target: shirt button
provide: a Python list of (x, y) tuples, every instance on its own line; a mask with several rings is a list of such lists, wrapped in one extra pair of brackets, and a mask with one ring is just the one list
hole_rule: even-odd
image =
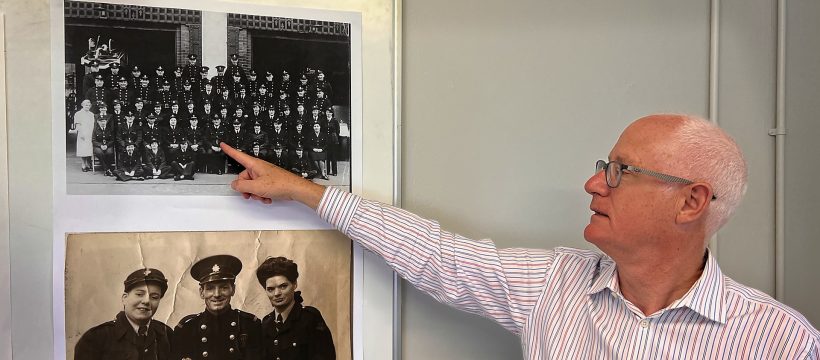
[(640, 322), (640, 326), (643, 328), (648, 328), (649, 326), (649, 322), (647, 320), (643, 320)]

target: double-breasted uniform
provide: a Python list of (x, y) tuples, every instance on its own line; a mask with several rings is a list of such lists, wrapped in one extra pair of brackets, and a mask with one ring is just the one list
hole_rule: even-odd
[(161, 360), (172, 359), (171, 354), (172, 329), (163, 323), (152, 319), (149, 324), (145, 338), (141, 340), (127, 319), (124, 312), (120, 312), (116, 316), (115, 320), (109, 321), (94, 327), (85, 332), (75, 346), (74, 360), (116, 359), (121, 360)]
[(261, 338), (261, 322), (255, 315), (236, 309), (227, 308), (219, 316), (206, 311), (184, 317), (178, 324), (175, 330), (173, 349), (174, 359), (188, 358), (193, 359), (212, 359), (229, 360), (233, 359), (250, 360), (262, 359)]

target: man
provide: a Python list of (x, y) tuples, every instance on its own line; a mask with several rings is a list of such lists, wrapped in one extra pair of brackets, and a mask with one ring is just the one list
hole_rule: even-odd
[(274, 144), (274, 153), (270, 157), (271, 163), (283, 169), (290, 169), (290, 165), (287, 153), (284, 148), (283, 143), (278, 142)]
[(332, 87), (330, 83), (325, 80), (325, 73), (321, 70), (317, 70), (317, 75), (315, 86), (317, 90), (321, 90), (327, 98), (332, 98), (333, 93)]
[(293, 85), (290, 78), (290, 74), (285, 70), (283, 70), (281, 79), (277, 87), (278, 91), (283, 91), (289, 95), (292, 90)]
[(323, 88), (316, 88), (316, 98), (314, 99), (313, 106), (314, 108), (318, 108), (322, 113), (328, 109), (332, 109), (332, 103), (329, 98), (326, 97)]
[(182, 90), (184, 80), (187, 78), (183, 76), (183, 68), (177, 65), (172, 76), (169, 82), (171, 86), (171, 93), (175, 94)]
[(226, 70), (226, 73), (231, 74), (238, 74), (242, 82), (244, 83), (247, 77), (246, 76), (244, 68), (239, 64), (239, 55), (235, 53), (230, 55), (229, 60), (229, 64)]
[[(266, 151), (268, 148), (269, 142), (269, 138), (267, 133), (262, 130), (262, 124), (258, 122), (254, 122), (252, 127), (252, 131), (248, 134), (247, 133), (246, 142), (250, 144), (258, 144), (261, 148), (261, 150)], [(250, 149), (250, 146), (246, 146), (246, 148)]]
[(176, 95), (176, 100), (180, 103), (185, 104), (189, 102), (194, 102), (195, 96), (192, 84), (190, 79), (186, 79), (183, 83), (183, 87), (182, 91), (178, 92)]
[(162, 132), (161, 128), (157, 125), (158, 115), (155, 113), (150, 113), (146, 118), (146, 123), (143, 125), (141, 130), (142, 138), (145, 142), (143, 143), (144, 147), (144, 151), (149, 151), (151, 147), (150, 140), (153, 139), (158, 139), (162, 137)]
[(200, 106), (202, 107), (207, 102), (209, 103), (219, 96), (214, 90), (213, 86), (209, 80), (203, 79), (201, 83), (202, 89), (199, 95)]
[(130, 77), (128, 81), (128, 86), (132, 88), (132, 89), (136, 89), (139, 85), (140, 83), (140, 79), (142, 75), (141, 70), (138, 65), (134, 65), (132, 68)]
[(155, 74), (151, 80), (151, 88), (152, 92), (157, 92), (161, 90), (163, 84), (166, 80), (165, 70), (162, 65), (158, 65), (155, 70)]
[(230, 79), (226, 87), (230, 92), (231, 97), (235, 99), (240, 96), (240, 89), (244, 88), (244, 83), (239, 72), (233, 72)]
[(294, 154), (288, 162), (290, 166), (290, 171), (304, 179), (311, 180), (315, 178), (318, 174), (315, 162), (309, 158), (306, 150), (305, 152), (301, 144), (294, 147)]
[(171, 359), (171, 345), (172, 329), (162, 322), (153, 319), (160, 302), (167, 289), (167, 280), (161, 271), (151, 268), (137, 269), (127, 276), (123, 284), (124, 288), (122, 299), (123, 310), (116, 315), (115, 320), (109, 321), (92, 328), (85, 332), (75, 346), (74, 360), (112, 359), (159, 360)]
[(115, 138), (113, 126), (108, 126), (110, 115), (106, 113), (106, 108), (103, 104), (99, 104), (100, 114), (96, 115), (96, 125), (93, 130), (92, 136), (93, 154), (100, 162), (104, 171), (104, 176), (113, 176), (114, 162)]
[(113, 110), (109, 124), (115, 131), (118, 129), (119, 125), (125, 121), (125, 114), (123, 111), (123, 103), (118, 99), (113, 99), (112, 104)]
[(139, 79), (139, 87), (137, 87), (132, 97), (139, 97), (143, 99), (155, 99), (159, 96), (154, 92), (154, 89), (150, 86), (148, 74), (142, 74)]
[(257, 95), (253, 98), (254, 102), (258, 103), (260, 105), (260, 109), (263, 113), (267, 112), (268, 108), (272, 108), (275, 104), (275, 98), (268, 91), (268, 87), (265, 83), (259, 84), (259, 86)]
[[(248, 136), (247, 131), (243, 128), (242, 123), (238, 118), (235, 118), (233, 122), (233, 129), (228, 131), (223, 141), (239, 151), (247, 152)], [(234, 160), (229, 158), (228, 161), (228, 165), (229, 171), (237, 174), (243, 170), (244, 170), (239, 163)]]
[(200, 68), (197, 64), (198, 56), (194, 53), (188, 55), (188, 63), (183, 70), (182, 74), (183, 78), (191, 81), (195, 81), (199, 74)]
[(203, 65), (200, 69), (199, 78), (196, 79), (195, 85), (195, 89), (194, 91), (197, 97), (197, 101), (201, 101), (202, 95), (205, 91), (205, 84), (210, 82), (208, 77), (209, 67)]
[(263, 359), (309, 359), (313, 360), (330, 359), (335, 359), (335, 350), (331, 334), (319, 310), (311, 306), (303, 306), (301, 292), (297, 290), (298, 286), (298, 265), (291, 260), (284, 257), (268, 257), (256, 270), (257, 279), (263, 288), (273, 307), (273, 311), (264, 317), (262, 324), (263, 343), (264, 347), (263, 354)]
[(196, 115), (198, 111), (197, 110), (194, 101), (188, 101), (185, 108), (181, 112), (181, 120), (180, 118), (181, 125), (187, 126), (188, 122), (191, 117)]
[(110, 64), (109, 63), (108, 71), (104, 73), (105, 86), (113, 91), (113, 90), (117, 88), (119, 78), (123, 76), (119, 73), (120, 69), (119, 63), (115, 62)]
[(175, 172), (174, 181), (184, 180), (194, 180), (194, 173), (196, 169), (196, 153), (188, 148), (189, 147), (187, 139), (182, 141), (182, 142), (174, 160), (171, 163), (172, 168)]
[(118, 80), (118, 86), (113, 92), (113, 99), (121, 104), (125, 106), (129, 106), (132, 102), (135, 93), (134, 90), (128, 87), (127, 79), (122, 75)]
[(143, 169), (145, 179), (166, 179), (173, 176), (171, 167), (168, 165), (164, 151), (160, 147), (158, 138), (152, 138), (147, 143), (149, 144), (149, 148), (145, 153), (143, 157), (144, 164)]
[(255, 70), (251, 69), (248, 73), (248, 78), (246, 81), (246, 88), (250, 96), (255, 98), (258, 94), (258, 90), (261, 83), (257, 80), (257, 74)]
[(205, 311), (187, 316), (180, 320), (175, 330), (174, 341), (174, 359), (218, 359), (222, 360), (237, 359), (261, 359), (261, 321), (252, 314), (231, 307), (231, 299), (236, 290), (235, 279), (242, 267), (241, 261), (232, 255), (215, 255), (200, 260), (193, 265), (190, 271), (191, 276), (199, 282), (199, 293), (205, 304)]
[(159, 106), (164, 111), (168, 111), (175, 100), (175, 96), (171, 88), (171, 84), (167, 80), (163, 82), (162, 87), (159, 92), (155, 94), (155, 106)]
[(165, 148), (166, 160), (170, 165), (176, 158), (180, 149), (180, 145), (185, 141), (188, 134), (187, 128), (178, 125), (178, 120), (176, 116), (172, 115), (169, 118), (169, 127), (161, 131), (162, 137), (162, 142)]
[[(274, 199), (295, 199), (316, 209), (321, 216), (363, 246), (384, 257), (389, 264), (416, 287), (443, 302), (463, 310), (488, 316), (521, 338), (525, 357), (532, 359), (557, 358), (649, 358), (686, 354), (687, 358), (817, 359), (820, 354), (820, 335), (803, 316), (761, 292), (738, 283), (722, 274), (717, 262), (706, 248), (707, 241), (729, 220), (746, 189), (746, 165), (738, 145), (723, 131), (707, 120), (685, 115), (661, 114), (637, 119), (623, 132), (607, 158), (596, 163), (596, 172), (583, 186), (591, 196), (592, 215), (583, 236), (603, 252), (562, 248), (550, 250), (524, 249), (499, 249), (489, 240), (474, 241), (440, 229), (436, 222), (419, 218), (404, 211), (304, 181), (266, 163), (237, 152), (224, 145), (225, 151), (249, 169), (231, 184), (238, 191), (269, 204)], [(422, 262), (413, 254), (425, 254)]]
[(128, 143), (133, 143), (139, 150), (142, 139), (142, 132), (139, 125), (135, 122), (135, 115), (133, 110), (129, 110), (125, 112), (125, 120), (119, 123), (116, 134), (117, 143), (121, 153), (124, 152)]
[[(89, 89), (93, 88), (95, 86), (95, 82), (97, 75), (101, 75), (99, 72), (99, 64), (98, 60), (91, 60), (89, 65), (91, 70), (83, 76), (83, 80), (82, 85), (81, 94), (87, 93)], [(92, 104), (96, 103), (93, 98), (88, 100), (92, 100)], [(81, 102), (84, 99), (80, 99)]]
[(119, 157), (117, 168), (114, 173), (116, 180), (123, 182), (133, 180), (141, 181), (144, 180), (143, 176), (142, 159), (139, 151), (136, 151), (137, 145), (130, 140), (125, 143), (124, 150)]
[(103, 76), (97, 73), (94, 77), (94, 87), (88, 89), (85, 93), (85, 97), (78, 100), (90, 100), (93, 106), (92, 112), (97, 112), (99, 107), (97, 105), (101, 103), (108, 104), (111, 97), (110, 93), (108, 89), (104, 87), (104, 83)]
[(212, 119), (212, 122), (205, 131), (204, 148), (204, 164), (208, 173), (213, 174), (222, 175), (224, 171), (225, 161), (225, 156), (219, 144), (226, 139), (226, 131), (225, 126), (222, 125), (222, 119), (219, 114), (215, 114)]
[(217, 75), (211, 78), (211, 82), (217, 94), (221, 94), (222, 90), (226, 88), (225, 69), (226, 67), (223, 65), (216, 66), (217, 71)]
[(286, 132), (281, 121), (276, 119), (273, 124), (273, 130), (268, 134), (270, 143), (288, 144), (290, 137), (287, 131)]

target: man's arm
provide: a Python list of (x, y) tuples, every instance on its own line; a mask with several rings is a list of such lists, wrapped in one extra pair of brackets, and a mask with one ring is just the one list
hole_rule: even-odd
[(324, 188), (265, 162), (237, 152), (229, 147), (223, 145), (226, 154), (235, 158), (247, 168), (232, 184), (233, 188), (251, 198), (270, 203), (272, 199), (297, 200), (317, 210), (320, 216), (366, 248), (379, 255), (404, 278), (439, 301), (466, 311), (491, 318), (512, 332), (519, 333), (543, 289), (554, 258), (552, 251), (521, 249), (497, 249), (491, 240), (473, 240), (442, 230), (437, 222), (424, 219), (401, 209), (361, 198), (334, 188)]

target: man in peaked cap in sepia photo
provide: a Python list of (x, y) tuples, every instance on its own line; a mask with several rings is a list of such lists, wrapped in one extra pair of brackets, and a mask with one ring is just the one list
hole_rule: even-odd
[(122, 297), (123, 310), (116, 315), (115, 319), (96, 326), (85, 332), (75, 346), (74, 360), (111, 359), (158, 360), (171, 359), (171, 347), (172, 329), (162, 322), (152, 319), (168, 287), (167, 280), (161, 271), (151, 268), (143, 268), (135, 271), (126, 277)]
[(230, 301), (236, 290), (235, 280), (242, 267), (241, 261), (232, 255), (215, 255), (200, 260), (193, 265), (190, 271), (191, 276), (199, 282), (199, 293), (205, 304), (205, 311), (184, 317), (177, 325), (173, 345), (174, 359), (261, 359), (261, 321), (254, 315), (231, 307)]

